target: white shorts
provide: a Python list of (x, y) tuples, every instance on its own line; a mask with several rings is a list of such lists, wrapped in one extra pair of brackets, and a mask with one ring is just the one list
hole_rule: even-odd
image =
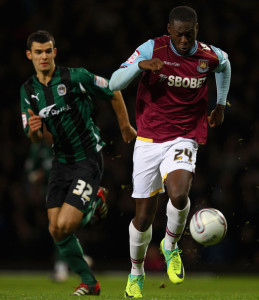
[(160, 143), (153, 143), (140, 140), (136, 140), (133, 157), (133, 189), (132, 198), (147, 198), (159, 193), (164, 192), (164, 181), (168, 173), (178, 169), (183, 169), (194, 173), (195, 170), (198, 145), (194, 140), (182, 138), (181, 137), (171, 141)]

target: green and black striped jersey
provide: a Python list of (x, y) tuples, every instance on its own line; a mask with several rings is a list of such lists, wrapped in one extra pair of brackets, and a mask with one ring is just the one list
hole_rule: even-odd
[(110, 101), (114, 94), (109, 89), (107, 80), (91, 73), (83, 68), (78, 68), (56, 67), (52, 79), (47, 86), (40, 83), (36, 75), (33, 76), (23, 84), (20, 91), (21, 99), (21, 106), (22, 118), (24, 130), (27, 135), (29, 130), (28, 119), (30, 116), (28, 112), (29, 107), (36, 115), (40, 115), (47, 128), (53, 134), (53, 145), (54, 155), (61, 163), (72, 163), (84, 159), (91, 153), (99, 151), (104, 145), (97, 127), (94, 123), (91, 116), (93, 109), (93, 104), (92, 97), (96, 97)]

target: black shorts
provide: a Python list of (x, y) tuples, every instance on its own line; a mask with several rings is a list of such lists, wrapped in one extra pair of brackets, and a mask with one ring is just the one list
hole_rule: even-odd
[(91, 210), (92, 204), (96, 197), (103, 173), (103, 160), (102, 153), (98, 152), (90, 155), (87, 159), (71, 164), (64, 164), (57, 161), (53, 161), (52, 168), (50, 174), (46, 203), (46, 208), (61, 207), (64, 202), (69, 204), (77, 208), (86, 214)]

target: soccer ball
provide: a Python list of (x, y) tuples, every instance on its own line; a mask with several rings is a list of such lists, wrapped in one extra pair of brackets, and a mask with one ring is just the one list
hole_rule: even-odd
[(213, 208), (205, 208), (196, 212), (192, 217), (190, 223), (190, 231), (191, 235), (195, 241), (203, 245), (208, 246), (216, 244), (220, 242), (224, 237), (226, 233), (227, 229), (227, 224), (226, 220), (224, 216), (220, 211)]

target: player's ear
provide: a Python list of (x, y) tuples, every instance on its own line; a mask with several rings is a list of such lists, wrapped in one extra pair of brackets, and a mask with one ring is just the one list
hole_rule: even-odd
[(167, 30), (170, 35), (170, 32), (171, 26), (169, 22), (167, 25)]
[(197, 22), (196, 24), (196, 33), (198, 33), (199, 28), (199, 24)]
[(57, 53), (57, 48), (55, 48), (53, 49), (54, 55), (54, 59), (56, 57)]
[(31, 51), (30, 50), (26, 50), (26, 55), (29, 60), (33, 60), (32, 59)]

